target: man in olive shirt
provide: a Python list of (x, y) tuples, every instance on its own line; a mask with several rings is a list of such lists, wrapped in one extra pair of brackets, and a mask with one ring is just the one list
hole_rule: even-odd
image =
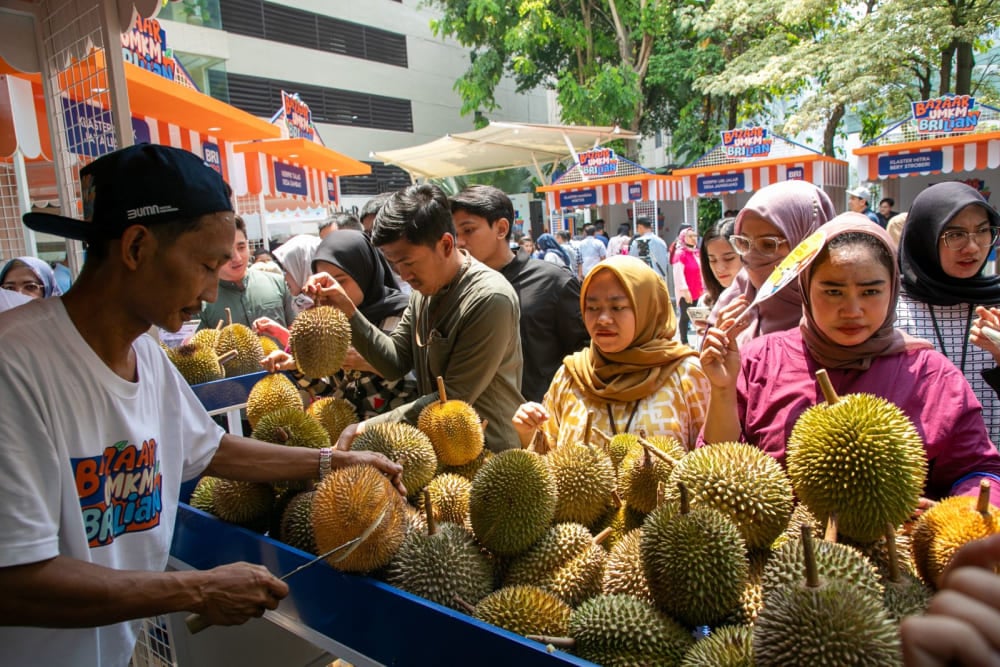
[(346, 428), (336, 444), (343, 450), (371, 423), (404, 421), (414, 425), (423, 408), (438, 399), (436, 377), (443, 377), (449, 398), (466, 400), (488, 424), (485, 435), (487, 447), (495, 452), (521, 446), (510, 420), (524, 399), (520, 393), (522, 362), (517, 294), (503, 277), (458, 248), (448, 199), (440, 188), (428, 184), (411, 186), (392, 195), (378, 212), (372, 231), (372, 241), (413, 290), (408, 306), (393, 333), (385, 334), (358, 311), (339, 283), (326, 273), (311, 277), (305, 289), (317, 303), (333, 305), (350, 317), (353, 347), (382, 375), (392, 381), (414, 370), (421, 397), (390, 412)]
[(200, 316), (199, 329), (210, 327), (214, 328), (221, 319), (228, 325), (226, 309), (230, 310), (233, 322), (252, 327), (254, 321), (260, 318), (268, 318), (286, 328), (290, 327), (295, 315), (291, 294), (282, 276), (262, 271), (248, 271), (250, 254), (245, 222), (236, 215), (236, 235), (232, 257), (219, 271), (219, 287), (217, 300), (213, 303), (204, 302)]
[(589, 344), (589, 336), (583, 324), (580, 307), (580, 282), (573, 271), (542, 260), (532, 258), (522, 250), (515, 254), (510, 247), (511, 223), (514, 217), (513, 204), (507, 195), (496, 187), (474, 184), (451, 198), (451, 210), (458, 236), (458, 246), (466, 250), (475, 258), (503, 275), (518, 294), (521, 313), (520, 326), (524, 363), (522, 378), (522, 393), (528, 401), (541, 401), (564, 357)]

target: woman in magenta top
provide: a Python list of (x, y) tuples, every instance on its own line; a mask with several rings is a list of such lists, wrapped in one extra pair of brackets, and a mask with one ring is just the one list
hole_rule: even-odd
[(932, 500), (952, 495), (976, 495), (980, 477), (992, 478), (992, 502), (1000, 506), (1000, 456), (987, 434), (980, 404), (961, 372), (925, 340), (912, 338), (893, 326), (899, 289), (899, 275), (892, 243), (886, 232), (857, 213), (845, 213), (827, 224), (827, 243), (814, 262), (799, 278), (804, 314), (799, 327), (757, 338), (739, 349), (735, 340), (740, 330), (730, 320), (708, 331), (701, 357), (702, 367), (714, 386), (702, 438), (708, 443), (737, 440), (753, 443), (784, 464), (786, 442), (801, 412), (824, 400), (815, 375), (820, 368), (826, 369), (837, 394), (872, 393), (893, 402), (912, 420), (924, 441), (929, 469), (924, 495)]

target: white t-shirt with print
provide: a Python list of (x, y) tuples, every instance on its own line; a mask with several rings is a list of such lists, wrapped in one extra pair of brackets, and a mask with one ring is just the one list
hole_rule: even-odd
[[(0, 567), (30, 564), (60, 555), (120, 570), (162, 571), (166, 565), (174, 527), (180, 483), (201, 473), (214, 455), (224, 431), (209, 418), (197, 398), (151, 337), (143, 335), (133, 343), (139, 382), (128, 382), (112, 372), (77, 332), (60, 298), (49, 298), (0, 315), (0, 383), (4, 395), (0, 423)], [(126, 666), (133, 649), (138, 622), (80, 629), (0, 627), (0, 663), (6, 667), (25, 665)]]

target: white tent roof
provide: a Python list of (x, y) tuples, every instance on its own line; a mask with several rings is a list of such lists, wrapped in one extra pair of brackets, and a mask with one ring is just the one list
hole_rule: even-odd
[(449, 135), (428, 143), (403, 149), (373, 152), (371, 157), (402, 168), (417, 178), (440, 178), (485, 172), (508, 168), (534, 166), (537, 170), (540, 164), (554, 162), (573, 156), (577, 152), (614, 139), (638, 139), (639, 135), (613, 127), (568, 126), (501, 122), (491, 122), (487, 127), (471, 132)]

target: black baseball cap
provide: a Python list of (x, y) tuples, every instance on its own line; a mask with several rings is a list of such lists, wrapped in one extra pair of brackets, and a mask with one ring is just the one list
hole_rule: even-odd
[(137, 224), (147, 226), (168, 222), (195, 218), (208, 214), (234, 210), (230, 198), (231, 190), (220, 175), (200, 157), (185, 150), (161, 145), (144, 143), (131, 146), (104, 155), (80, 170), (81, 192), (84, 216), (82, 220), (44, 213), (27, 213), (23, 215), (23, 223), (32, 230), (79, 240), (118, 239), (127, 227)]

